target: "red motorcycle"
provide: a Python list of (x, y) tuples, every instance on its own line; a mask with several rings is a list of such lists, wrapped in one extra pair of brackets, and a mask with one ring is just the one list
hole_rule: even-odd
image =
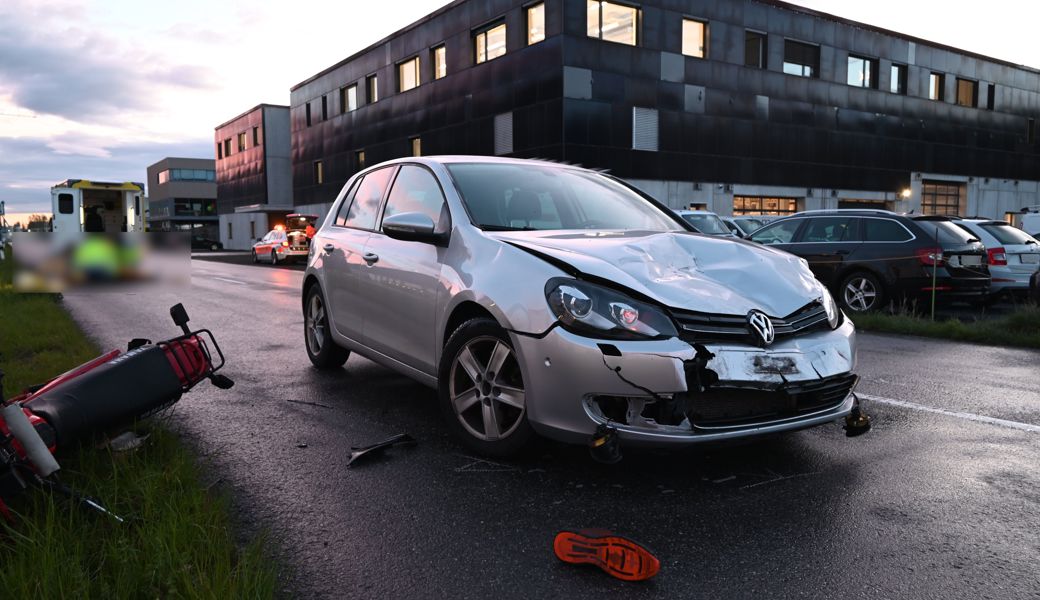
[(171, 319), (183, 330), (183, 335), (153, 344), (150, 340), (138, 338), (131, 341), (126, 351), (113, 350), (40, 385), (30, 387), (10, 400), (4, 400), (0, 371), (0, 514), (11, 517), (4, 500), (34, 485), (57, 491), (93, 510), (112, 515), (93, 499), (78, 494), (60, 482), (57, 476), (60, 466), (54, 457), (55, 452), (111, 427), (149, 416), (177, 402), (182, 395), (204, 379), (208, 379), (218, 388), (227, 389), (233, 386), (233, 381), (217, 372), (224, 364), (224, 356), (209, 329), (191, 330), (187, 325), (189, 318), (182, 304), (170, 308)]

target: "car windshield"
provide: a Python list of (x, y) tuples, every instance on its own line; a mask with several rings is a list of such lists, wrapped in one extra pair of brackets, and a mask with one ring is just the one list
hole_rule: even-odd
[(995, 238), (1002, 244), (1011, 245), (1037, 244), (1037, 240), (1032, 236), (1021, 230), (1007, 224), (982, 224), (980, 227)]
[(446, 165), (475, 225), (485, 230), (499, 231), (520, 230), (608, 229), (662, 231), (683, 231), (680, 225), (634, 191), (604, 175), (572, 168), (525, 164), (460, 163)]
[(746, 233), (750, 233), (764, 226), (764, 221), (752, 218), (743, 218), (739, 219), (735, 219), (736, 224)]
[(719, 217), (713, 214), (682, 214), (681, 216), (694, 227), (698, 231), (704, 234), (715, 235), (723, 235), (731, 233)]

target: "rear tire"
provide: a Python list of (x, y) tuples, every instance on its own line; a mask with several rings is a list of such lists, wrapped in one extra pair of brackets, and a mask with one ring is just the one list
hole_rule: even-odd
[(304, 326), (305, 346), (309, 360), (318, 369), (332, 369), (342, 367), (349, 358), (350, 351), (336, 344), (332, 338), (327, 306), (319, 285), (313, 285), (308, 291), (304, 306), (304, 313), (305, 319)]
[(887, 301), (887, 294), (882, 284), (876, 276), (866, 271), (858, 271), (848, 275), (843, 279), (838, 291), (838, 299), (843, 309), (851, 313), (862, 313), (883, 308)]
[(274, 250), (271, 251), (271, 256), (270, 260), (272, 266), (276, 266), (278, 263), (277, 252)]
[(517, 455), (529, 447), (535, 438), (535, 434), (527, 419), (525, 386), (519, 360), (506, 331), (491, 318), (474, 318), (462, 324), (449, 338), (440, 361), (438, 390), (441, 409), (449, 428), (467, 447), (480, 454), (495, 457), (509, 457)]

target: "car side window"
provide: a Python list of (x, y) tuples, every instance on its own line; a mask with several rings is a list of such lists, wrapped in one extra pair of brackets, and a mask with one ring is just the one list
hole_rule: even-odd
[(384, 167), (367, 174), (358, 186), (344, 220), (343, 225), (347, 227), (372, 230), (377, 220), (379, 206), (395, 167)]
[(749, 239), (762, 244), (781, 244), (790, 243), (793, 239), (802, 221), (801, 219), (791, 219), (777, 222), (758, 231)]
[(853, 240), (856, 236), (853, 227), (855, 223), (851, 217), (818, 217), (809, 219), (799, 241), (805, 243), (833, 243)]
[(425, 168), (413, 165), (404, 165), (400, 169), (392, 187), (385, 206), (383, 218), (405, 213), (419, 213), (428, 216), (433, 222), (437, 233), (446, 232), (451, 225), (447, 206), (441, 188), (433, 174)]
[(864, 240), (868, 242), (903, 242), (908, 241), (913, 238), (909, 231), (896, 221), (889, 219), (868, 218), (863, 220), (864, 224)]
[(344, 196), (344, 198), (338, 209), (337, 214), (333, 222), (337, 226), (345, 226), (346, 216), (352, 203), (354, 195), (359, 185), (360, 181), (364, 179), (364, 175), (360, 179), (356, 180)]

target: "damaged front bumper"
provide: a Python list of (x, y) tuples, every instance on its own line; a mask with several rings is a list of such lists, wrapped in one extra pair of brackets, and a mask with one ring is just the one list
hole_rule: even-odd
[(691, 344), (678, 338), (649, 341), (617, 341), (586, 338), (556, 327), (541, 338), (514, 334), (513, 341), (525, 374), (528, 419), (536, 431), (547, 437), (571, 443), (585, 443), (601, 423), (615, 428), (626, 445), (668, 446), (732, 440), (806, 428), (840, 419), (849, 414), (855, 404), (855, 329), (847, 319), (837, 330), (813, 333), (781, 341), (765, 349), (734, 343)]

